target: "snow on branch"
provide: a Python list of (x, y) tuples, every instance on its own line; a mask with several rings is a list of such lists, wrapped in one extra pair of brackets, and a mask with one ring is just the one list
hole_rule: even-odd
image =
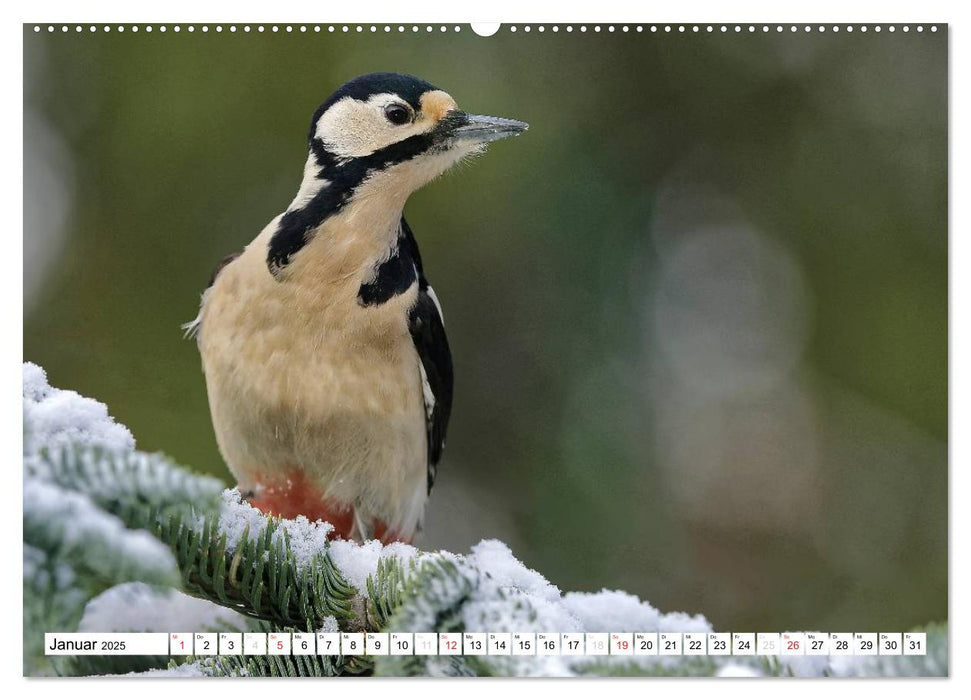
[[(494, 632), (710, 632), (713, 626), (701, 615), (662, 612), (626, 591), (565, 592), (517, 559), (504, 543), (486, 539), (464, 554), (422, 551), (410, 545), (330, 540), (331, 525), (301, 517), (292, 520), (270, 519), (211, 477), (196, 475), (161, 456), (138, 452), (129, 429), (113, 421), (103, 403), (50, 387), (42, 368), (24, 363), (24, 541), (25, 673), (51, 673), (36, 645), (46, 631), (185, 631), (263, 629)], [(167, 675), (517, 675), (521, 676), (626, 675), (947, 675), (947, 628), (928, 627), (928, 657), (696, 657), (540, 656), (321, 658), (292, 660), (219, 657), (169, 667), (119, 668), (117, 659), (100, 670), (90, 664), (73, 669), (82, 673), (147, 671)]]
[(43, 449), (49, 450), (69, 446), (98, 446), (112, 451), (129, 452), (135, 448), (135, 438), (126, 427), (116, 423), (108, 414), (107, 407), (102, 403), (81, 396), (75, 392), (49, 387), (44, 370), (35, 364), (26, 362), (23, 369), (24, 457), (33, 456)]

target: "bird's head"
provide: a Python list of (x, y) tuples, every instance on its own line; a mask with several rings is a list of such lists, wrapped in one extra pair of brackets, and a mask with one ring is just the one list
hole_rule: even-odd
[(273, 275), (278, 276), (324, 222), (350, 209), (352, 217), (364, 211), (370, 219), (365, 225), (382, 227), (375, 219), (384, 218), (384, 229), (397, 228), (401, 211), (409, 195), (466, 156), (482, 151), (489, 142), (520, 134), (527, 129), (527, 124), (516, 120), (470, 114), (459, 109), (451, 95), (414, 76), (395, 73), (373, 73), (353, 79), (342, 86), (318, 108), (312, 120), (309, 137), (309, 153), (299, 191), (281, 219), (268, 247), (267, 263)]
[(320, 170), (319, 176), (331, 180), (343, 180), (363, 195), (370, 189), (406, 196), (443, 172), (465, 156), (481, 151), (490, 142), (522, 133), (529, 125), (516, 120), (470, 114), (461, 110), (449, 94), (414, 76), (395, 73), (373, 73), (355, 78), (342, 86), (320, 106), (313, 117), (309, 138), (311, 152)]

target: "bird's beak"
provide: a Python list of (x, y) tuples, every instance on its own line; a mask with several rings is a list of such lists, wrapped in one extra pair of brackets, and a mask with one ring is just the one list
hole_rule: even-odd
[(452, 111), (442, 121), (450, 122), (449, 135), (458, 144), (470, 144), (479, 145), (521, 134), (528, 129), (528, 124), (517, 120), (490, 116), (468, 114), (464, 112)]

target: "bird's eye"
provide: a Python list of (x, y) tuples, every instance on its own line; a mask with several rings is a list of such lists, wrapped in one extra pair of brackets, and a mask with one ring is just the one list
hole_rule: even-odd
[(407, 123), (410, 121), (411, 117), (409, 110), (401, 104), (393, 104), (385, 107), (385, 115), (389, 122), (396, 125), (402, 125)]

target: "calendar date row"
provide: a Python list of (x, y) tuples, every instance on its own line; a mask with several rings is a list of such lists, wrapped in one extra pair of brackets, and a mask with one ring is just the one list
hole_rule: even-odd
[(245, 655), (398, 656), (402, 655), (529, 656), (778, 656), (926, 655), (926, 633), (824, 633), (814, 632), (752, 633), (700, 632), (620, 632), (616, 633), (546, 632), (515, 632), (369, 633), (338, 632), (222, 633), (49, 633), (44, 636), (47, 655), (159, 655), (190, 656)]

